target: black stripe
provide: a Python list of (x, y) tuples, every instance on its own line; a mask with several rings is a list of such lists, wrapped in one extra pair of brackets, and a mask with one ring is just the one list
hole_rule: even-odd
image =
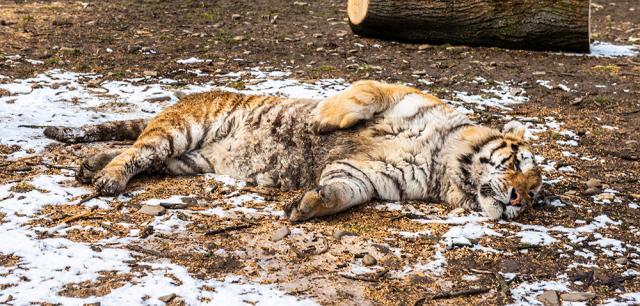
[(471, 164), (473, 160), (473, 157), (481, 151), (481, 149), (493, 141), (500, 139), (504, 136), (501, 135), (490, 135), (492, 136), (488, 137), (477, 143), (472, 146), (472, 152), (469, 153), (461, 156), (458, 158), (460, 162), (460, 163), (467, 164)]
[(399, 200), (402, 200), (404, 197), (404, 193), (398, 180), (394, 177), (384, 172), (376, 172), (378, 173), (392, 182), (395, 186), (399, 194)]
[(186, 135), (187, 144), (185, 149), (186, 151), (190, 151), (191, 149), (191, 145), (193, 141), (191, 131), (191, 129), (188, 125), (186, 128), (185, 137)]
[(341, 178), (356, 181), (356, 186), (361, 193), (362, 191), (360, 184), (365, 187), (366, 187), (366, 183), (364, 181), (350, 173), (344, 170), (340, 169), (335, 169), (330, 171), (321, 178), (324, 180), (331, 180)]
[(375, 194), (375, 198), (380, 198), (380, 196), (379, 192), (377, 188), (373, 182), (367, 174), (361, 170), (347, 162), (343, 161), (336, 161), (335, 163), (337, 164), (344, 165), (353, 169), (360, 173), (366, 178), (370, 181), (369, 182), (374, 190)]
[(194, 173), (201, 173), (203, 172), (201, 168), (196, 164), (198, 163), (194, 161), (192, 157), (186, 154), (184, 154), (178, 157), (178, 159), (182, 162)]
[(490, 184), (482, 184), (480, 188), (480, 194), (484, 197), (493, 197), (494, 193), (495, 194)]
[(493, 159), (492, 158), (496, 151), (497, 151), (506, 147), (507, 145), (507, 143), (503, 141), (500, 145), (493, 149), (492, 150), (490, 154), (489, 159)]

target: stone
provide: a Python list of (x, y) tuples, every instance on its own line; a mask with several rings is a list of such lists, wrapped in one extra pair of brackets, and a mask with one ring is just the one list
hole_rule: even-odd
[(595, 195), (600, 193), (600, 189), (598, 188), (589, 188), (584, 191), (585, 196), (586, 195)]
[(162, 215), (166, 212), (165, 208), (159, 205), (143, 205), (138, 211), (138, 213), (140, 213), (153, 216), (157, 216)]
[(143, 75), (146, 76), (153, 77), (157, 77), (159, 72), (155, 71), (145, 70), (147, 71), (143, 71)]
[(171, 97), (167, 95), (159, 95), (161, 96), (156, 96), (150, 97), (145, 99), (146, 102), (154, 103), (155, 102), (163, 102), (171, 100)]
[(372, 256), (368, 254), (366, 254), (363, 258), (363, 264), (366, 266), (372, 266), (377, 264), (377, 260)]
[(628, 263), (628, 259), (623, 257), (619, 258), (618, 257), (615, 261), (617, 264), (624, 265)]
[(142, 48), (141, 46), (137, 45), (127, 45), (127, 53), (136, 53), (136, 52), (141, 50)]
[(417, 71), (413, 71), (412, 74), (420, 76), (423, 76), (427, 74), (427, 71), (425, 70), (415, 70)]
[(231, 16), (232, 20), (237, 20), (241, 19), (242, 16), (239, 14), (234, 14)]
[(598, 188), (602, 187), (602, 182), (600, 180), (596, 179), (589, 179), (586, 183), (587, 187), (590, 188)]
[(84, 306), (101, 306), (101, 302), (96, 302), (92, 303), (86, 303), (82, 305)]
[(193, 205), (197, 204), (198, 202), (198, 200), (196, 198), (192, 197), (181, 197), (181, 202), (186, 204)]
[(560, 305), (560, 301), (557, 292), (552, 290), (546, 290), (541, 294), (539, 295), (535, 298), (539, 301), (545, 306), (558, 306)]
[(346, 231), (345, 231), (341, 229), (335, 229), (333, 232), (332, 236), (337, 240), (339, 240), (344, 236), (352, 236), (356, 234)]
[(595, 298), (596, 294), (595, 293), (585, 292), (571, 292), (567, 293), (563, 293), (559, 296), (561, 297), (562, 301), (571, 302), (584, 302), (589, 301)]
[(174, 91), (174, 95), (179, 99), (181, 99), (188, 95), (184, 92), (179, 90), (175, 92)]
[(234, 36), (232, 39), (235, 41), (241, 41), (245, 40), (245, 36), (241, 35), (237, 35), (239, 36)]
[(274, 242), (281, 240), (290, 234), (290, 231), (288, 227), (284, 226), (281, 227), (272, 233), (270, 240)]
[(165, 295), (158, 298), (161, 301), (165, 303), (168, 303), (176, 297), (176, 294), (174, 293), (170, 293), (172, 294)]

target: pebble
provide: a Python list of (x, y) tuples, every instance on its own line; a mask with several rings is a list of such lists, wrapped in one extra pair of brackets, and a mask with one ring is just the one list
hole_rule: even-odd
[(194, 205), (198, 203), (198, 200), (196, 198), (192, 197), (181, 197), (181, 202), (187, 204)]
[(231, 16), (232, 20), (239, 20), (241, 17), (241, 15), (239, 14), (234, 14)]
[(590, 188), (598, 188), (602, 187), (602, 182), (600, 180), (596, 179), (589, 179), (586, 183), (587, 187)]
[(542, 71), (536, 71), (532, 72), (532, 75), (535, 76), (539, 76), (546, 75), (546, 72)]
[(584, 194), (587, 195), (595, 195), (600, 193), (600, 189), (599, 188), (595, 188), (591, 187), (593, 188), (589, 188), (584, 191)]
[(163, 102), (171, 100), (171, 97), (166, 95), (159, 95), (161, 96), (157, 96), (146, 98), (145, 101), (148, 102), (152, 103), (157, 102)]
[(82, 305), (84, 306), (101, 306), (101, 302), (96, 302), (92, 303), (86, 303)]
[(344, 236), (354, 236), (355, 234), (351, 232), (346, 231), (339, 229), (335, 229), (332, 234), (335, 239), (339, 240)]
[(368, 254), (366, 254), (363, 258), (363, 264), (366, 266), (372, 266), (377, 264), (377, 260), (372, 256)]
[(615, 261), (617, 264), (624, 265), (628, 262), (627, 258), (621, 257), (622, 258), (617, 258)]
[(237, 35), (239, 36), (234, 36), (233, 39), (235, 41), (241, 41), (245, 40), (245, 36), (241, 35)]
[(560, 305), (560, 301), (557, 292), (552, 290), (546, 290), (541, 294), (539, 295), (535, 298), (539, 301), (545, 306), (558, 306)]
[(158, 72), (157, 71), (153, 71), (147, 70), (142, 72), (144, 76), (154, 77), (158, 76)]
[(274, 232), (273, 233), (271, 236), (270, 240), (274, 242), (281, 240), (291, 233), (288, 227), (284, 226), (282, 226)]
[(165, 303), (169, 303), (170, 301), (176, 297), (176, 294), (174, 293), (170, 293), (172, 294), (165, 295), (158, 298), (161, 301)]
[(424, 45), (420, 45), (418, 48), (418, 50), (426, 50), (432, 48), (432, 46), (427, 44), (422, 44)]
[(572, 292), (568, 293), (562, 293), (560, 296), (563, 301), (570, 302), (585, 302), (593, 299), (597, 296), (596, 295), (595, 293), (585, 292)]
[(138, 45), (127, 45), (127, 53), (134, 53), (142, 49), (142, 47)]
[(426, 75), (427, 73), (427, 71), (425, 70), (415, 70), (417, 71), (413, 71), (412, 74), (420, 76)]
[(138, 214), (139, 213), (145, 214), (153, 216), (158, 216), (163, 214), (167, 211), (166, 210), (165, 208), (159, 205), (144, 205), (138, 210)]

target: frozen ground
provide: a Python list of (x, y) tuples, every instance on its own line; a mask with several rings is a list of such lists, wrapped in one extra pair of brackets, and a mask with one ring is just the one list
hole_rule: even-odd
[[(277, 194), (277, 200), (258, 191), (244, 190), (241, 182), (215, 175), (178, 179), (151, 178), (135, 182), (126, 195), (115, 198), (102, 197), (75, 204), (92, 190), (73, 181), (73, 171), (60, 167), (48, 167), (35, 163), (27, 176), (6, 178), (0, 188), (0, 303), (15, 305), (42, 303), (73, 305), (98, 302), (102, 305), (183, 303), (220, 305), (306, 305), (336, 303), (366, 304), (375, 299), (375, 293), (356, 277), (385, 276), (380, 291), (419, 277), (435, 280), (425, 287), (439, 291), (494, 282), (464, 258), (509, 258), (534, 256), (537, 252), (559, 259), (546, 274), (533, 275), (526, 266), (507, 267), (499, 273), (507, 288), (491, 290), (501, 297), (500, 303), (541, 304), (535, 297), (547, 290), (566, 292), (583, 291), (584, 279), (574, 276), (578, 267), (613, 266), (628, 280), (639, 274), (640, 250), (638, 229), (599, 211), (593, 218), (527, 224), (520, 221), (492, 223), (477, 214), (462, 211), (446, 212), (441, 205), (421, 203), (377, 203), (326, 222), (291, 225), (281, 219), (282, 199), (289, 195)], [(30, 79), (10, 80), (0, 86), (10, 94), (0, 97), (0, 143), (11, 149), (4, 156), (4, 168), (35, 159), (46, 165), (63, 163), (76, 164), (83, 154), (101, 149), (103, 145), (59, 146), (42, 136), (42, 126), (57, 125), (75, 126), (118, 119), (150, 117), (185, 94), (217, 88), (252, 93), (321, 99), (346, 87), (345, 82), (336, 78), (301, 83), (286, 72), (254, 70), (212, 76), (213, 82), (196, 85), (178, 85), (171, 79), (135, 79), (103, 82), (100, 75), (53, 70)], [(512, 107), (529, 101), (526, 90), (514, 81), (490, 81), (479, 77), (471, 82), (484, 88), (477, 94), (454, 90), (454, 99), (448, 102), (473, 117), (494, 109), (492, 116), (503, 123), (514, 118), (523, 121), (529, 128), (527, 135), (540, 154), (535, 158), (543, 167), (546, 187), (565, 183), (579, 162), (596, 158), (578, 153), (582, 138), (554, 116), (532, 117), (510, 114)], [(640, 292), (618, 287), (612, 292), (596, 295), (595, 300), (610, 305), (632, 305), (640, 303)], [(637, 203), (611, 189), (604, 189), (592, 196), (590, 205), (603, 206), (619, 203), (637, 207)], [(152, 218), (136, 212), (141, 205), (184, 203), (189, 205)], [(204, 231), (226, 224), (248, 223), (253, 224), (248, 233), (227, 234), (220, 239)], [(580, 209), (572, 198), (548, 196), (542, 200), (542, 210)], [(547, 147), (558, 148), (574, 162), (560, 166), (546, 154)], [(273, 233), (284, 226), (292, 232), (283, 239), (273, 239)], [(379, 263), (365, 266), (362, 254), (371, 254)], [(194, 57), (177, 62), (186, 65), (203, 61)], [(594, 53), (609, 55), (610, 49), (601, 46)], [(350, 234), (340, 237), (335, 231), (342, 229)], [(243, 83), (235, 88), (217, 85)], [(393, 222), (385, 216), (400, 214)], [(537, 86), (550, 86), (542, 80)], [(150, 226), (154, 232), (143, 234)]]

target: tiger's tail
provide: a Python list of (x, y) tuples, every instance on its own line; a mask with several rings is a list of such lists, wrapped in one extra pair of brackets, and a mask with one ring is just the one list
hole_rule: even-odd
[(136, 140), (148, 124), (148, 120), (139, 119), (131, 120), (114, 121), (93, 125), (86, 125), (79, 127), (59, 127), (55, 126), (47, 127), (44, 131), (44, 135), (51, 139), (66, 143), (80, 143), (119, 140)]

